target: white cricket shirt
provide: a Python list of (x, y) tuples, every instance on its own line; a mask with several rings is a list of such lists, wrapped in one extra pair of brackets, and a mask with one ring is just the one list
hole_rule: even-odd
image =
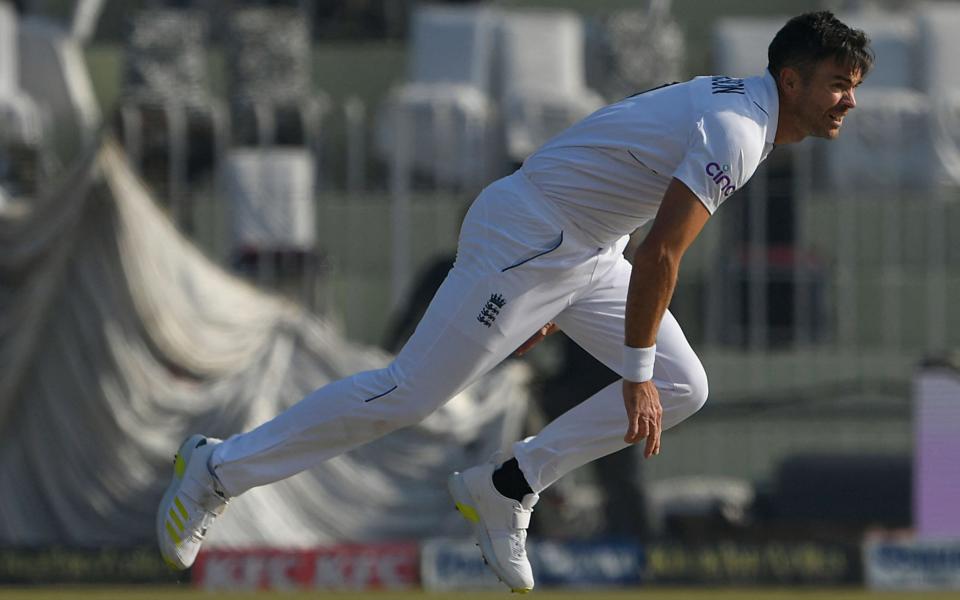
[(675, 177), (688, 186), (712, 214), (726, 198), (745, 184), (773, 148), (778, 118), (778, 94), (774, 78), (769, 74), (743, 79), (707, 75), (641, 93), (600, 109), (550, 140), (523, 163), (522, 171), (559, 210), (597, 244), (607, 245), (654, 218), (670, 180)]

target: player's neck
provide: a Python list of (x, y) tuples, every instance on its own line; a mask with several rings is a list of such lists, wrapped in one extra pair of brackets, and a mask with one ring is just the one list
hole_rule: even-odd
[(806, 137), (806, 134), (800, 126), (799, 121), (794, 110), (789, 101), (780, 90), (778, 85), (779, 105), (779, 113), (776, 133), (774, 143), (778, 146), (800, 142)]

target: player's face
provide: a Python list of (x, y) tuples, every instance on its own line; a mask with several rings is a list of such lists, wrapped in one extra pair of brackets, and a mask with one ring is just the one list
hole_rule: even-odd
[(805, 135), (830, 139), (838, 137), (844, 117), (856, 106), (854, 90), (863, 81), (860, 72), (848, 68), (832, 59), (822, 61), (815, 66), (809, 76), (803, 80), (799, 90), (797, 107), (799, 124)]

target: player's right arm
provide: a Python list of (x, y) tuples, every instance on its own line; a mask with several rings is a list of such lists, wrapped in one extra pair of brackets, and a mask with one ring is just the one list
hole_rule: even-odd
[[(676, 284), (681, 260), (686, 250), (699, 234), (711, 214), (702, 202), (683, 182), (675, 178), (669, 184), (651, 230), (635, 252), (626, 305), (625, 330), (625, 345), (634, 348), (648, 348), (655, 345), (660, 322), (668, 306)], [(662, 428), (662, 410), (658, 392), (651, 379), (644, 381), (631, 381), (625, 377), (623, 385), (623, 396), (629, 424), (623, 441), (633, 444), (646, 437), (645, 458), (659, 453)]]
[(691, 126), (685, 155), (676, 169), (664, 195), (651, 231), (635, 253), (626, 306), (623, 396), (629, 424), (623, 440), (635, 444), (646, 437), (644, 455), (648, 457), (659, 452), (662, 427), (662, 410), (658, 392), (652, 381), (656, 335), (674, 290), (682, 257), (710, 216), (728, 196), (743, 185), (757, 167), (764, 147), (764, 132), (755, 119), (738, 109), (740, 100), (725, 98), (728, 108), (705, 111)]

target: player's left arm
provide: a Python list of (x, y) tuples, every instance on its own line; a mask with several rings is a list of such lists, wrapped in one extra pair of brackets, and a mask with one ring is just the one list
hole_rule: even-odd
[(697, 237), (711, 215), (702, 202), (683, 182), (674, 178), (668, 186), (651, 230), (635, 251), (627, 300), (625, 334), (626, 345), (636, 347), (647, 347), (655, 344), (659, 324), (672, 296), (678, 275), (680, 262), (687, 249)]
[[(675, 288), (681, 260), (687, 249), (700, 232), (711, 214), (703, 203), (680, 179), (674, 178), (668, 186), (651, 230), (634, 254), (633, 267), (627, 295), (625, 325), (625, 345), (635, 348), (648, 348), (656, 344), (656, 335)], [(628, 418), (628, 426), (624, 441), (635, 443), (646, 437), (645, 458), (659, 453), (662, 427), (662, 410), (658, 392), (652, 381), (635, 382), (624, 378), (623, 395)]]

